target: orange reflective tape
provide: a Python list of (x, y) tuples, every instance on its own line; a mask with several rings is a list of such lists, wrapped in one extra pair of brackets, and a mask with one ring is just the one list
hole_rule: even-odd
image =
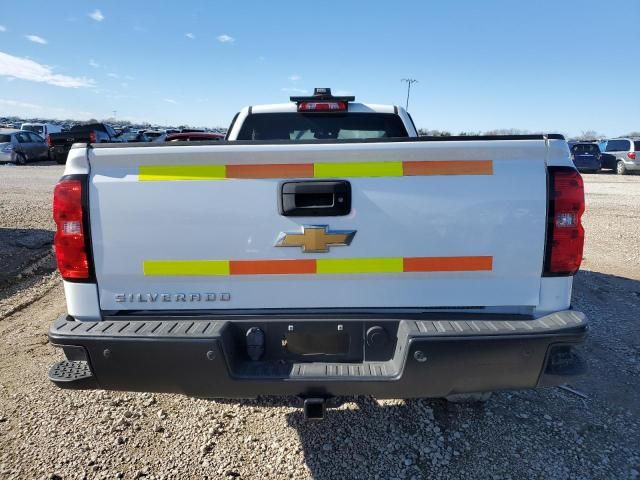
[(446, 161), (407, 161), (403, 162), (403, 176), (409, 176), (447, 175), (493, 175), (493, 164), (492, 160), (448, 160)]
[(227, 165), (226, 174), (227, 178), (252, 179), (265, 178), (313, 178), (314, 174), (314, 164), (263, 164), (233, 165)]
[(230, 275), (248, 275), (271, 274), (316, 274), (316, 262), (314, 259), (304, 260), (293, 259), (295, 260), (230, 260)]
[(493, 256), (459, 256), (457, 257), (408, 257), (404, 258), (403, 267), (403, 272), (426, 272), (449, 271), (492, 271)]

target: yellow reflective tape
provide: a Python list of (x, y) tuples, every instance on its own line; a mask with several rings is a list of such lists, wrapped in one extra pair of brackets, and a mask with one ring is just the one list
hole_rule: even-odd
[(338, 163), (318, 163), (314, 164), (314, 177), (390, 177), (403, 176), (403, 166), (402, 162), (397, 162), (360, 162)]
[(317, 274), (343, 274), (366, 273), (388, 273), (403, 272), (403, 257), (392, 258), (368, 258), (346, 259), (316, 259)]
[(185, 180), (222, 180), (226, 178), (226, 165), (174, 165), (166, 166), (139, 166), (138, 176), (140, 181), (162, 181)]
[(230, 275), (230, 265), (228, 260), (148, 260), (143, 262), (143, 271), (145, 276), (193, 276), (226, 275)]

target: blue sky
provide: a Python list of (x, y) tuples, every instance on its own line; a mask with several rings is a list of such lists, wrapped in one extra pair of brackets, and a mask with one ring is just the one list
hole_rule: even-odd
[(90, 118), (105, 118), (117, 110), (117, 117), (137, 121), (226, 127), (234, 113), (244, 105), (287, 101), (289, 95), (312, 91), (314, 86), (330, 86), (335, 91), (354, 93), (359, 101), (404, 104), (406, 87), (399, 79), (410, 76), (419, 80), (412, 90), (410, 110), (419, 127), (457, 132), (509, 128), (577, 134), (589, 128), (610, 136), (640, 130), (640, 0), (576, 1), (419, 1), (411, 2), (189, 1), (178, 2), (95, 0), (24, 1), (4, 6), (0, 18), (0, 114)]

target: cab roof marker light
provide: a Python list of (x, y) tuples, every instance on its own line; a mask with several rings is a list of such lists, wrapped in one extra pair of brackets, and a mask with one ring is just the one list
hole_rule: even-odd
[[(298, 111), (347, 111), (347, 103), (355, 101), (355, 96), (333, 96), (330, 88), (314, 88), (314, 92), (312, 96), (291, 96), (290, 101), (298, 103)], [(314, 104), (317, 105), (322, 105), (325, 103), (327, 104), (318, 108), (310, 108), (308, 105)], [(307, 107), (301, 108), (301, 104), (306, 103)], [(334, 108), (329, 107), (333, 104)]]
[(332, 102), (313, 102), (303, 101), (298, 103), (298, 111), (300, 112), (319, 111), (326, 112), (343, 111), (347, 111), (347, 103), (342, 101)]

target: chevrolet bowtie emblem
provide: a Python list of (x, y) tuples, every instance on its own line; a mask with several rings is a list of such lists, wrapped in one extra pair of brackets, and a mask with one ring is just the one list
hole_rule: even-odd
[(282, 247), (302, 247), (303, 253), (315, 253), (328, 252), (330, 246), (348, 246), (351, 242), (356, 232), (355, 230), (347, 231), (330, 231), (326, 225), (324, 226), (302, 226), (302, 233), (282, 233), (280, 234), (275, 246)]

